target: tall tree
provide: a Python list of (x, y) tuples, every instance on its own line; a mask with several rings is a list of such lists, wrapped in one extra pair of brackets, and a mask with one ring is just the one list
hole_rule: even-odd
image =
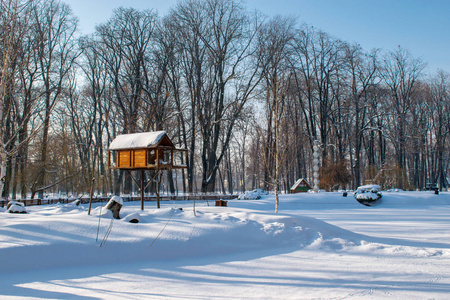
[(446, 149), (445, 145), (450, 131), (450, 81), (449, 74), (442, 71), (439, 71), (435, 77), (431, 81), (429, 88), (430, 97), (428, 105), (429, 109), (429, 115), (432, 119), (432, 135), (435, 141), (436, 165), (436, 175), (432, 178), (433, 182), (436, 182), (441, 189), (447, 185), (446, 175), (449, 162), (449, 157), (445, 158)]
[(266, 169), (265, 176), (266, 182), (270, 182), (275, 192), (275, 212), (278, 212), (279, 206), (279, 200), (278, 193), (280, 185), (280, 175), (282, 164), (282, 159), (286, 159), (285, 155), (286, 149), (282, 149), (282, 140), (281, 124), (285, 118), (286, 114), (286, 100), (289, 89), (290, 79), (289, 67), (287, 62), (288, 48), (289, 43), (293, 37), (293, 28), (295, 24), (295, 20), (291, 18), (284, 18), (276, 17), (265, 24), (261, 29), (258, 37), (259, 55), (261, 62), (266, 102), (266, 114), (267, 120), (265, 154)]
[[(29, 140), (35, 135), (39, 125), (29, 132), (28, 124), (31, 117), (36, 115), (40, 109), (36, 100), (39, 90), (35, 85), (35, 79), (38, 74), (33, 61), (33, 55), (37, 48), (37, 40), (32, 36), (34, 25), (30, 15), (36, 5), (36, 1), (6, 0), (0, 0), (0, 7), (0, 59), (1, 63), (0, 68), (0, 186), (0, 193), (6, 196), (9, 192), (9, 185), (11, 177), (11, 160), (14, 156), (20, 166), (20, 170), (16, 167), (14, 172), (24, 174), (23, 170), (27, 155), (26, 151)], [(22, 195), (25, 195), (25, 179), (22, 175)]]
[(390, 91), (391, 107), (393, 114), (391, 120), (392, 128), (391, 139), (395, 148), (396, 161), (400, 169), (406, 168), (406, 147), (405, 149), (407, 134), (407, 118), (411, 108), (412, 103), (412, 99), (416, 84), (422, 73), (424, 66), (420, 59), (414, 59), (408, 51), (399, 47), (394, 51), (390, 52), (385, 56), (380, 74)]
[[(203, 3), (199, 1), (187, 1), (179, 3), (166, 19), (167, 23), (175, 33), (177, 37), (176, 52), (177, 50), (177, 58), (180, 62), (180, 71), (171, 67), (170, 79), (174, 87), (176, 107), (178, 111), (182, 140), (185, 148), (189, 150), (188, 167), (187, 171), (188, 193), (194, 192), (195, 178), (195, 169), (194, 158), (196, 157), (198, 144), (197, 137), (198, 139), (198, 116), (197, 112), (204, 96), (205, 98), (208, 89), (208, 85), (205, 79), (208, 68), (207, 51), (208, 51), (205, 39), (207, 38), (206, 13), (203, 7)], [(179, 76), (183, 78), (181, 82), (175, 79)]]
[(342, 74), (338, 71), (342, 61), (343, 51), (342, 42), (333, 38), (322, 31), (318, 31), (311, 27), (305, 26), (297, 31), (295, 37), (292, 42), (292, 48), (291, 63), (299, 102), (303, 112), (306, 125), (306, 130), (307, 134), (310, 138), (310, 145), (312, 150), (313, 140), (319, 140), (323, 147), (322, 155), (325, 159), (328, 152), (327, 147), (330, 121), (330, 117), (335, 107), (336, 94), (333, 93), (333, 85), (337, 83), (338, 78)]
[(101, 44), (102, 48), (99, 52), (106, 63), (111, 87), (114, 92), (114, 96), (111, 100), (114, 105), (118, 107), (122, 115), (121, 123), (122, 127), (121, 133), (132, 133), (137, 132), (139, 125), (140, 110), (142, 109), (144, 91), (144, 82), (146, 78), (149, 56), (149, 48), (151, 47), (157, 18), (155, 13), (151, 11), (141, 11), (131, 8), (127, 9), (123, 8), (119, 8), (114, 11), (113, 17), (106, 23), (97, 27), (97, 31), (101, 40)]
[(34, 8), (32, 16), (34, 20), (35, 39), (38, 41), (38, 47), (36, 53), (36, 58), (43, 87), (43, 95), (42, 100), (44, 104), (43, 123), (43, 130), (40, 148), (40, 171), (32, 192), (33, 197), (38, 190), (39, 196), (42, 199), (45, 188), (45, 176), (50, 166), (47, 163), (48, 140), (50, 128), (50, 120), (51, 114), (57, 103), (64, 88), (67, 77), (74, 64), (76, 59), (79, 55), (74, 37), (77, 26), (77, 21), (68, 5), (63, 3), (58, 0), (51, 0), (42, 3)]
[[(110, 103), (119, 117), (114, 124), (110, 123), (114, 128), (113, 137), (119, 133), (134, 133), (144, 130), (143, 119), (148, 111), (154, 111), (158, 108), (154, 106), (144, 112), (144, 103), (152, 103), (149, 99), (152, 94), (149, 85), (149, 79), (147, 74), (152, 71), (148, 69), (151, 58), (151, 48), (153, 44), (157, 20), (157, 15), (151, 10), (140, 11), (132, 8), (119, 8), (114, 11), (113, 17), (108, 22), (97, 27), (97, 33), (100, 40), (97, 46), (98, 52), (106, 64), (109, 86), (112, 92)], [(129, 193), (132, 186), (131, 179), (127, 175), (125, 185), (125, 192)], [(115, 186), (119, 187), (123, 177), (123, 171), (119, 171)]]
[[(77, 142), (80, 159), (88, 152), (90, 147), (93, 147), (92, 169), (95, 169), (97, 161), (99, 176), (97, 181), (101, 188), (104, 195), (106, 186), (105, 181), (106, 171), (104, 159), (104, 136), (110, 109), (107, 99), (107, 71), (105, 59), (103, 60), (98, 48), (98, 42), (93, 35), (92, 37), (82, 37), (80, 40), (80, 46), (83, 51), (82, 60), (80, 64), (87, 81), (83, 94), (84, 101), (88, 105), (77, 105), (75, 99), (71, 97), (69, 100), (72, 114), (72, 130), (79, 133), (75, 136), (84, 141)], [(80, 130), (77, 119), (85, 114), (82, 113), (88, 114), (84, 119), (87, 126), (83, 129), (86, 133), (84, 138)], [(92, 174), (85, 176), (91, 180)], [(77, 113), (81, 108), (81, 114)], [(85, 110), (87, 106), (90, 110)], [(90, 181), (87, 185), (91, 184)]]
[(353, 121), (352, 132), (352, 142), (353, 142), (351, 154), (353, 157), (354, 188), (361, 185), (361, 180), (362, 164), (361, 159), (364, 133), (371, 127), (371, 117), (369, 114), (369, 89), (375, 86), (376, 82), (377, 66), (377, 51), (367, 54), (363, 53), (360, 45), (345, 45), (345, 63), (349, 76), (350, 99), (348, 105), (348, 120)]
[[(207, 15), (207, 30), (200, 37), (207, 47), (209, 63), (208, 76), (209, 88), (206, 95), (200, 103), (197, 111), (202, 141), (201, 157), (202, 165), (202, 192), (213, 192), (215, 185), (216, 173), (229, 145), (236, 121), (260, 80), (257, 74), (257, 62), (252, 54), (256, 51), (253, 44), (256, 33), (260, 25), (258, 17), (250, 18), (239, 4), (231, 0), (207, 0), (204, 5)], [(222, 129), (224, 133), (224, 138), (220, 140)]]

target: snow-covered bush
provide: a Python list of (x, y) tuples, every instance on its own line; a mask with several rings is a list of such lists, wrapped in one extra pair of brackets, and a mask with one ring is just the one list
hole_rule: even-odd
[(394, 188), (392, 189), (388, 189), (387, 192), (402, 192), (403, 190), (398, 188)]
[[(311, 193), (316, 193), (316, 191), (314, 189), (310, 189), (306, 192)], [(327, 191), (323, 189), (319, 189), (317, 192), (322, 193), (326, 193)]]
[(259, 199), (261, 198), (259, 194), (254, 193), (251, 191), (246, 191), (238, 196), (238, 200), (254, 200)]
[(260, 199), (262, 195), (269, 195), (267, 194), (269, 193), (262, 189), (256, 189), (251, 191), (247, 191), (244, 193), (239, 195), (238, 200), (255, 200)]
[(258, 188), (258, 189), (253, 190), (253, 192), (257, 193), (262, 196), (263, 195), (268, 195), (268, 192), (262, 189)]
[(380, 189), (381, 190), (380, 186), (376, 185), (368, 185), (359, 187), (355, 193), (354, 196), (357, 200), (372, 200), (372, 201), (380, 199), (382, 196)]
[(27, 213), (27, 211), (23, 203), (22, 203), (15, 201), (10, 201), (7, 205), (7, 212), (12, 213)]
[(238, 196), (238, 200), (256, 200), (261, 198), (261, 196), (259, 194), (255, 193), (252, 191), (246, 191), (245, 193), (241, 194)]
[(368, 192), (364, 192), (366, 193), (357, 194), (356, 197), (357, 200), (376, 200), (382, 197), (380, 196), (376, 193)]

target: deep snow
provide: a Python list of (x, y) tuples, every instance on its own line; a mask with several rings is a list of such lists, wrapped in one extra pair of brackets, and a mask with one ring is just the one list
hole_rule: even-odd
[[(139, 202), (125, 202), (121, 212), (122, 220), (112, 220), (112, 214), (99, 204), (87, 216), (87, 207), (73, 204), (61, 204), (27, 207), (28, 214), (0, 213), (0, 299), (32, 298), (59, 299), (75, 298), (104, 299), (180, 298), (185, 299), (350, 299), (373, 298), (408, 299), (448, 299), (450, 292), (450, 225), (450, 193), (435, 194), (431, 192), (383, 192), (383, 203), (375, 207), (362, 206), (352, 197), (343, 197), (341, 193), (331, 193), (280, 195), (280, 213), (274, 214), (274, 195), (264, 195), (258, 200), (228, 200), (228, 207), (215, 207), (213, 202), (197, 202), (195, 215), (192, 201), (162, 202), (162, 209), (156, 209), (156, 204), (147, 202), (145, 211), (141, 211)], [(140, 221), (137, 225), (127, 221), (134, 218)]]

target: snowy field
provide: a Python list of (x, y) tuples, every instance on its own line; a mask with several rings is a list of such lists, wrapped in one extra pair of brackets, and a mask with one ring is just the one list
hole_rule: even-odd
[[(213, 202), (197, 202), (195, 216), (192, 202), (164, 202), (158, 211), (154, 202), (146, 202), (146, 209), (141, 211), (139, 202), (125, 202), (121, 212), (123, 219), (111, 221), (111, 213), (102, 208), (100, 204), (94, 206), (91, 215), (87, 215), (87, 206), (64, 204), (27, 207), (28, 214), (10, 214), (0, 210), (0, 299), (7, 299), (209, 299), (448, 299), (450, 295), (450, 192), (436, 195), (432, 192), (384, 192), (381, 204), (375, 207), (367, 207), (360, 204), (352, 197), (342, 197), (341, 193), (281, 195), (279, 214), (274, 213), (274, 195), (267, 195), (258, 200), (233, 200), (228, 202), (228, 207), (215, 207)], [(140, 222), (136, 224), (128, 222), (126, 216), (137, 213)]]

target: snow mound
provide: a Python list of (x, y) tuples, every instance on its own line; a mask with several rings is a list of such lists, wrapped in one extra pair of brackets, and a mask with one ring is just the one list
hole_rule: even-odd
[(140, 214), (136, 213), (132, 213), (128, 215), (123, 218), (124, 221), (132, 223), (139, 223), (141, 220)]
[(386, 190), (386, 192), (403, 192), (403, 190), (398, 188), (394, 188)]
[(80, 200), (75, 200), (75, 201), (65, 204), (59, 203), (43, 206), (46, 208), (48, 208), (47, 212), (49, 213), (58, 214), (71, 213), (75, 213), (75, 214), (80, 212), (85, 211), (85, 207), (79, 204), (77, 206), (77, 201), (79, 201)]
[(7, 212), (12, 213), (27, 213), (27, 211), (23, 203), (15, 201), (10, 201), (7, 205)]
[[(112, 211), (107, 209), (104, 207), (103, 206), (101, 212), (100, 217), (105, 218), (112, 218), (113, 216), (113, 215)], [(95, 211), (94, 214), (97, 214)], [(99, 212), (100, 214), (100, 211)]]
[(375, 200), (379, 199), (379, 195), (376, 193), (369, 192), (367, 193), (357, 194), (356, 197), (357, 200)]
[(267, 192), (261, 189), (257, 189), (250, 191), (246, 191), (245, 193), (241, 194), (238, 196), (238, 200), (256, 200), (261, 198), (261, 196), (269, 194)]

